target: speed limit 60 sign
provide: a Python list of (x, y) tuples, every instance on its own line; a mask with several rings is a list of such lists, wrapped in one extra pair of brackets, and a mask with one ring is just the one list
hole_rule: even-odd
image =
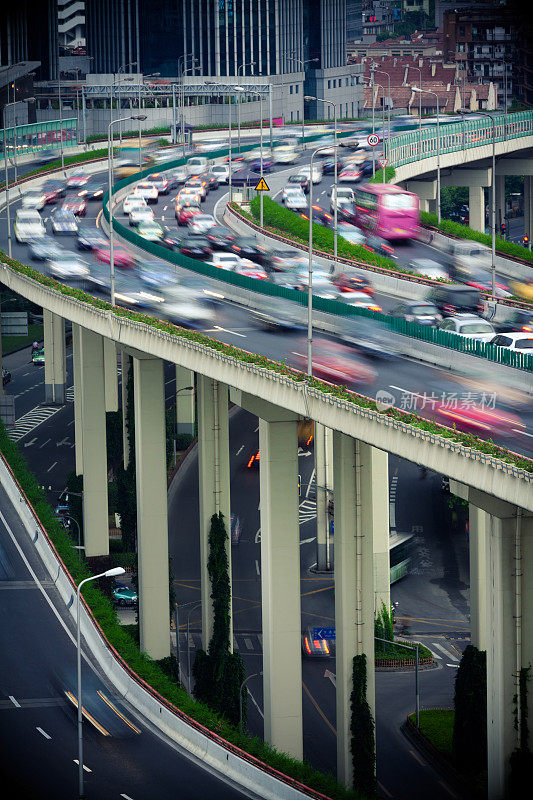
[(367, 138), (367, 142), (369, 146), (374, 147), (380, 142), (379, 137), (377, 134), (373, 133), (374, 134), (370, 134)]

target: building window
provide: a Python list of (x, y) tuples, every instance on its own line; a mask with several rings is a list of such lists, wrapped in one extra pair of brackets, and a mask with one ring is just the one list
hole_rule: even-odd
[(336, 79), (333, 79), (333, 87), (335, 90), (336, 86)]
[(328, 89), (331, 89), (331, 80), (328, 80)]
[(298, 83), (295, 87), (295, 93), (298, 94), (299, 94), (299, 85)]
[(293, 85), (290, 85), (290, 93), (292, 96), (293, 92)]

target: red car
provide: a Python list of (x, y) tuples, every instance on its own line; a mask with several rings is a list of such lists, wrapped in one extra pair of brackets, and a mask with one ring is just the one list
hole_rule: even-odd
[(77, 190), (83, 187), (89, 181), (89, 176), (83, 173), (77, 173), (69, 176), (66, 180), (66, 186), (67, 190)]
[(196, 206), (186, 206), (182, 207), (176, 206), (175, 217), (176, 215), (177, 224), (180, 226), (184, 226), (188, 224), (188, 223), (194, 215), (200, 214), (203, 212)]
[[(120, 247), (114, 247), (113, 249), (115, 266), (122, 268), (133, 268), (135, 262), (132, 254), (124, 248)], [(95, 255), (98, 260), (105, 263), (110, 263), (110, 248), (107, 244), (95, 250)]]
[(256, 264), (251, 262), (249, 263), (242, 263), (237, 265), (233, 270), (234, 272), (248, 277), (257, 279), (262, 280), (268, 280), (268, 275), (262, 268)]
[[(313, 375), (318, 378), (333, 383), (350, 387), (356, 384), (368, 384), (373, 383), (377, 375), (373, 368), (358, 358), (354, 356), (354, 351), (349, 347), (339, 343), (326, 340), (317, 340), (313, 347), (312, 361)], [(305, 347), (300, 347), (301, 352), (295, 352), (295, 365), (304, 371), (307, 366), (307, 356), (305, 352)]]
[(64, 200), (61, 205), (61, 209), (67, 210), (71, 212), (75, 215), (80, 217), (85, 216), (87, 208), (87, 201), (83, 198), (75, 197)]
[(336, 285), (342, 293), (349, 293), (356, 292), (363, 293), (371, 297), (374, 297), (374, 289), (369, 280), (365, 277), (361, 275), (353, 273), (340, 273), (332, 278), (332, 283)]
[(43, 184), (42, 191), (45, 197), (46, 204), (54, 204), (58, 202), (58, 200), (66, 196), (66, 190), (64, 181), (52, 179), (50, 179)]
[(502, 435), (510, 434), (517, 429), (524, 429), (525, 426), (517, 415), (498, 408), (487, 407), (478, 403), (465, 407), (451, 408), (439, 402), (431, 415), (440, 422), (450, 427), (454, 425), (460, 430), (473, 433), (484, 438), (492, 437), (494, 433)]

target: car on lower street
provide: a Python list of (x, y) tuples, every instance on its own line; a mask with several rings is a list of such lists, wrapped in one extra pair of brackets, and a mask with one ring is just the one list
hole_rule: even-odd
[(138, 595), (136, 591), (128, 585), (120, 583), (115, 585), (113, 589), (113, 598), (115, 603), (120, 606), (135, 606), (138, 602)]
[(335, 641), (314, 637), (314, 630), (312, 627), (308, 627), (302, 636), (302, 653), (305, 657), (324, 658), (335, 658)]
[(31, 358), (33, 364), (40, 365), (44, 365), (45, 359), (44, 347), (39, 349), (33, 350)]
[(66, 196), (66, 185), (64, 180), (50, 179), (44, 182), (42, 186), (42, 190), (45, 196), (46, 200), (45, 199), (46, 204), (54, 204)]
[(11, 382), (12, 377), (11, 373), (8, 369), (4, 368), (2, 368), (2, 385), (4, 386)]

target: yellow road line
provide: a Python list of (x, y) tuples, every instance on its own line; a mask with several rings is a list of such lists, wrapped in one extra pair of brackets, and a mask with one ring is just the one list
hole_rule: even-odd
[[(106, 736), (110, 736), (110, 734), (82, 705), (82, 714), (102, 735)], [(69, 691), (64, 691), (67, 697), (74, 705), (77, 710), (78, 706), (78, 702), (76, 697)]]
[(385, 795), (390, 798), (393, 798), (393, 796), (385, 787), (379, 780), (378, 782), (378, 786)]
[(330, 722), (327, 718), (325, 714), (320, 707), (313, 696), (304, 682), (302, 684), (304, 691), (307, 695), (315, 708), (323, 720), (333, 733), (337, 737), (337, 732), (334, 726)]
[(99, 689), (97, 693), (106, 704), (116, 713), (118, 717), (136, 733), (139, 734), (141, 733), (140, 729), (139, 729), (128, 720), (116, 707)]

